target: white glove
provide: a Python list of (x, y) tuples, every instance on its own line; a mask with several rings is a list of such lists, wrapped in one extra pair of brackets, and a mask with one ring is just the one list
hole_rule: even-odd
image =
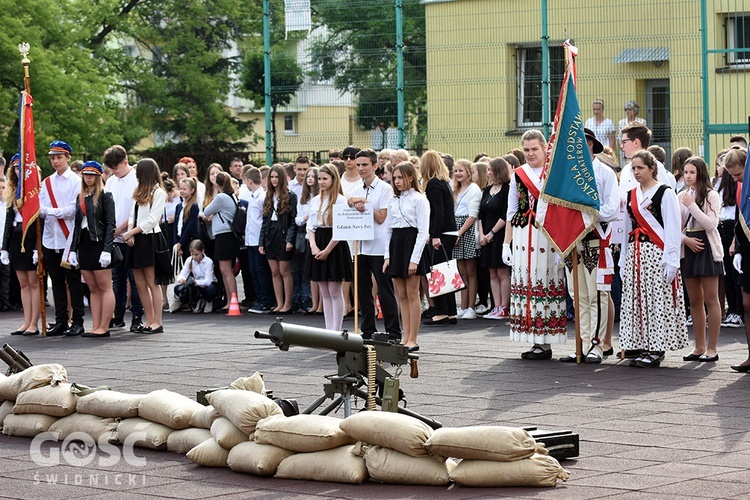
[(742, 267), (742, 254), (735, 254), (734, 258), (733, 259), (733, 266), (736, 271), (740, 274), (743, 274)]
[(38, 251), (36, 250), (34, 250), (32, 254), (32, 263), (35, 265), (39, 264), (38, 263)]
[(111, 253), (109, 252), (102, 252), (100, 256), (99, 262), (101, 267), (104, 268), (108, 267), (111, 263)]
[(40, 216), (45, 218), (48, 212), (47, 207), (43, 206), (40, 206)]
[(512, 254), (510, 244), (503, 244), (502, 249), (502, 257), (503, 263), (507, 265), (508, 266), (512, 266), (513, 261), (512, 258)]
[(6, 265), (6, 266), (10, 264), (9, 255), (8, 251), (4, 250), (3, 250), (1, 251), (0, 252), (0, 263), (2, 263), (2, 265)]
[(75, 252), (70, 252), (67, 260), (69, 264), (73, 267), (78, 267), (79, 263), (77, 257), (77, 253)]
[(670, 264), (665, 264), (664, 277), (666, 282), (671, 284), (674, 280), (676, 276), (678, 269), (676, 266), (668, 265)]

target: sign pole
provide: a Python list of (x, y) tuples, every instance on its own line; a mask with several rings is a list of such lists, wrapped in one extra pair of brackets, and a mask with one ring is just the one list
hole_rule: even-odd
[(359, 311), (358, 282), (359, 278), (358, 273), (358, 254), (359, 250), (358, 246), (359, 242), (358, 240), (354, 240), (354, 279), (353, 283), (354, 291), (354, 303), (353, 307), (354, 327), (354, 333), (359, 333)]

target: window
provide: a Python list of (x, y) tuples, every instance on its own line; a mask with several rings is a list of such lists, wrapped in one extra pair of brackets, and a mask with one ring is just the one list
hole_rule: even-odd
[[(517, 127), (537, 127), (542, 125), (542, 51), (541, 47), (518, 47), (517, 54)], [(559, 96), (565, 69), (564, 49), (560, 47), (549, 47), (550, 58), (549, 65), (551, 106), (550, 111), (550, 121), (553, 118)]]
[(296, 128), (296, 118), (294, 114), (284, 114), (284, 135), (297, 135)]
[[(728, 16), (726, 20), (727, 40), (727, 49), (750, 49), (750, 15), (742, 13), (735, 13)], [(728, 52), (728, 59), (729, 64), (750, 64), (750, 52)]]

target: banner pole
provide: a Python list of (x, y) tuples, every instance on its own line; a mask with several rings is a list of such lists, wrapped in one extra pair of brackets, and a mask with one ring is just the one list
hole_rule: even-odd
[(358, 245), (359, 241), (355, 239), (354, 244), (354, 279), (353, 283), (354, 291), (354, 304), (353, 308), (354, 324), (354, 333), (359, 333), (359, 320), (358, 322), (359, 313), (358, 280)]
[(572, 251), (573, 266), (574, 300), (575, 328), (576, 350), (576, 360), (579, 365), (582, 361), (582, 341), (580, 329), (580, 318), (579, 311), (580, 307), (579, 296), (580, 298), (579, 289), (578, 269), (579, 265), (577, 247), (575, 245)]

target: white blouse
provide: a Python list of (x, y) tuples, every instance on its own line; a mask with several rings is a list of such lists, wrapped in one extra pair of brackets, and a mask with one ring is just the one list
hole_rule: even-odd
[[(315, 232), (318, 227), (328, 228), (333, 227), (324, 223), (324, 219), (328, 213), (326, 209), (328, 205), (328, 196), (321, 194), (319, 194), (312, 199), (309, 204), (309, 217), (307, 223), (307, 231)], [(347, 199), (343, 194), (339, 194), (334, 205), (347, 205)]]
[(393, 229), (406, 228), (416, 228), (418, 232), (416, 243), (411, 253), (410, 262), (418, 264), (425, 246), (429, 239), (430, 209), (429, 202), (425, 196), (412, 188), (392, 198), (388, 210), (388, 215), (386, 221), (386, 241), (384, 259), (390, 259), (390, 240)]
[(482, 191), (476, 183), (472, 182), (468, 187), (457, 195), (455, 209), (455, 216), (467, 216), (477, 218), (482, 196)]

